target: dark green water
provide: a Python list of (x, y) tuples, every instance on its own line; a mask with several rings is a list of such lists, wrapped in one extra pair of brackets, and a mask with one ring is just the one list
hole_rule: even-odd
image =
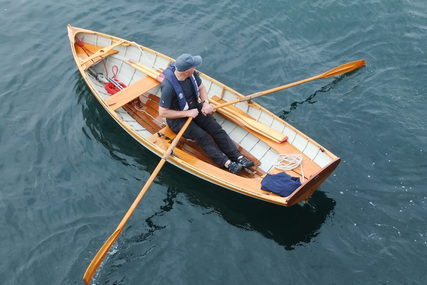
[(0, 284), (82, 284), (81, 278), (92, 257), (115, 228), (158, 162), (157, 158), (127, 136), (103, 110), (83, 82), (72, 58), (66, 33), (66, 24), (92, 29), (132, 40), (174, 57), (185, 51), (204, 56), (202, 71), (245, 94), (263, 90), (318, 74), (349, 61), (366, 58), (368, 67), (345, 76), (318, 81), (261, 98), (258, 102), (286, 120), (342, 158), (340, 167), (320, 188), (305, 207), (283, 208), (240, 196), (197, 179), (171, 166), (165, 167), (145, 197), (95, 278), (95, 284), (426, 284), (427, 232), (427, 79), (427, 2), (423, 0), (409, 1), (278, 1), (231, 0), (219, 1), (6, 1), (0, 4), (1, 25), (0, 154)]

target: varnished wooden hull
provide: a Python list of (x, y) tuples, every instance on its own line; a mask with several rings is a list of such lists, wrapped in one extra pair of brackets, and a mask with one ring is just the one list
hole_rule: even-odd
[[(340, 159), (304, 134), (256, 103), (240, 102), (227, 113), (215, 113), (216, 118), (244, 154), (257, 162), (257, 166), (252, 168), (250, 173), (245, 172), (240, 175), (234, 175), (216, 166), (212, 161), (195, 143), (182, 139), (168, 162), (200, 178), (230, 190), (271, 203), (286, 206), (291, 206), (308, 199), (326, 178), (332, 173), (339, 163)], [(68, 33), (72, 52), (77, 65), (84, 79), (94, 95), (104, 108), (123, 129), (136, 140), (158, 156), (163, 155), (174, 135), (166, 126), (157, 111), (160, 94), (160, 87), (152, 78), (168, 65), (173, 59), (141, 45), (108, 35), (88, 30), (73, 27), (68, 25)], [(273, 165), (279, 154), (292, 154), (298, 153), (303, 155), (303, 172), (298, 168), (286, 172), (301, 179), (305, 182), (287, 198), (260, 189), (262, 179), (265, 174), (279, 172)], [(207, 89), (210, 100), (217, 102), (231, 101), (243, 95), (202, 73), (201, 77)], [(104, 84), (95, 79), (94, 75), (100, 73), (113, 75), (127, 87), (112, 96), (105, 91)], [(256, 121), (257, 129), (269, 130), (273, 133), (289, 137), (287, 142), (279, 142), (243, 123), (246, 120)]]

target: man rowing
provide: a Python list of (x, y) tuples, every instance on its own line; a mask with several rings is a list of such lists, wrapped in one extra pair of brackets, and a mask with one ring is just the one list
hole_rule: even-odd
[(201, 56), (193, 56), (190, 54), (182, 54), (163, 72), (165, 77), (161, 85), (161, 98), (159, 108), (159, 116), (166, 118), (167, 125), (177, 134), (188, 117), (193, 117), (192, 122), (184, 133), (184, 138), (195, 140), (202, 148), (214, 161), (218, 166), (226, 168), (232, 173), (237, 174), (244, 168), (252, 167), (254, 163), (246, 158), (239, 152), (229, 136), (212, 115), (214, 108), (209, 104), (207, 91), (196, 69), (202, 62)]

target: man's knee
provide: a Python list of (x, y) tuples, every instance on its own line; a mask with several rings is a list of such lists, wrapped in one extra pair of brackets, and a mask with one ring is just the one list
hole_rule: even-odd
[(189, 139), (195, 140), (198, 142), (203, 142), (203, 141), (208, 135), (205, 131), (198, 127), (191, 127), (193, 128), (188, 128), (186, 132), (185, 133), (185, 137)]

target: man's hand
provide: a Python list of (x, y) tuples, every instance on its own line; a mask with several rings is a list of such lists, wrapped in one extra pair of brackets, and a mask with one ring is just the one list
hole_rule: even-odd
[(205, 115), (210, 114), (212, 114), (214, 111), (214, 109), (206, 100), (203, 104), (201, 112)]
[(196, 108), (194, 109), (190, 109), (186, 111), (184, 112), (186, 112), (186, 116), (189, 117), (196, 118), (199, 113), (198, 109)]
[(169, 109), (159, 106), (159, 116), (163, 117), (164, 118), (174, 119), (190, 117), (195, 118), (198, 114), (199, 112), (197, 108), (195, 109), (191, 109), (183, 111)]

